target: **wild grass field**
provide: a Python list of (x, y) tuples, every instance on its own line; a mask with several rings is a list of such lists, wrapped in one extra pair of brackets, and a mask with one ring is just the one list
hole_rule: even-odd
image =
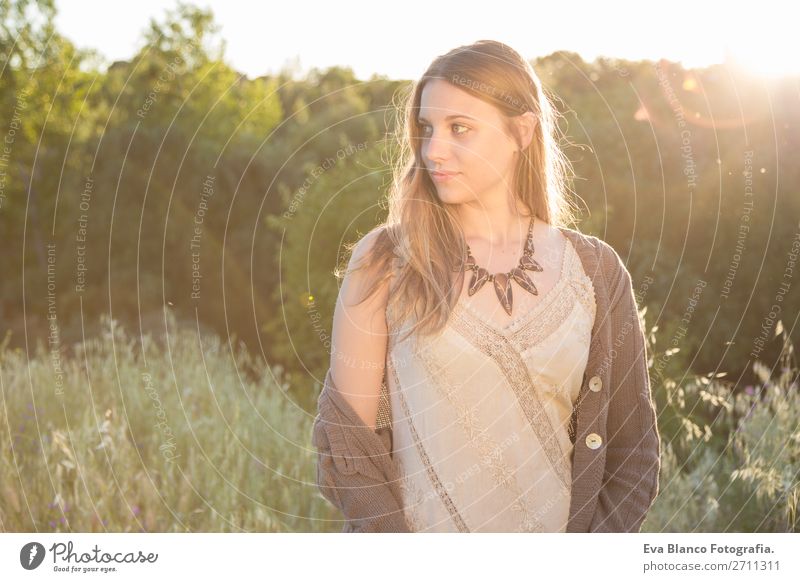
[[(180, 325), (167, 313), (168, 341), (139, 337), (104, 317), (105, 334), (61, 351), (61, 380), (55, 375), (52, 354), (40, 343), (31, 355), (0, 345), (0, 527), (1, 531), (217, 532), (240, 531), (279, 532), (341, 531), (341, 516), (319, 493), (315, 483), (315, 452), (309, 440), (319, 383), (306, 376), (290, 387), (280, 370), (272, 370), (238, 344)], [(755, 362), (759, 384), (738, 389), (720, 373), (691, 377), (652, 375), (662, 441), (662, 469), (659, 495), (644, 524), (643, 532), (798, 532), (797, 508), (800, 495), (800, 409), (794, 348), (783, 331), (783, 354), (776, 370)], [(651, 368), (659, 352), (655, 327), (648, 332)], [(669, 369), (687, 369), (676, 358)]]

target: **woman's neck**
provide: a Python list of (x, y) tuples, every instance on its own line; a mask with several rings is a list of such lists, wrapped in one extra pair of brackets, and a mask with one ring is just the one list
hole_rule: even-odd
[(464, 232), (465, 240), (470, 241), (479, 241), (491, 247), (504, 247), (510, 244), (515, 244), (526, 237), (532, 217), (522, 209), (511, 209), (507, 207), (500, 207), (496, 209), (488, 209), (484, 207), (478, 210), (468, 207), (462, 207), (458, 213), (458, 220)]

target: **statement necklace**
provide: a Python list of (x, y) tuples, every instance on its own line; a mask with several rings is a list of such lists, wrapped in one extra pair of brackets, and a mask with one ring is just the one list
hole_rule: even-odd
[(522, 255), (517, 266), (508, 273), (501, 273), (491, 274), (485, 269), (477, 265), (468, 244), (467, 248), (467, 257), (462, 271), (473, 270), (468, 292), (469, 297), (473, 295), (488, 281), (492, 281), (497, 297), (508, 315), (512, 315), (513, 298), (511, 280), (515, 281), (524, 289), (534, 295), (539, 295), (536, 287), (525, 271), (542, 271), (543, 269), (533, 257), (534, 252), (533, 231), (535, 217), (532, 216)]

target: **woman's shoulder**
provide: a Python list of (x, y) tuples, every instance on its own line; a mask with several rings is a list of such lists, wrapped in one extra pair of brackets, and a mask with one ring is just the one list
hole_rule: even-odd
[(563, 234), (570, 239), (582, 263), (585, 273), (591, 278), (595, 288), (600, 284), (606, 288), (606, 294), (612, 301), (618, 296), (620, 291), (630, 286), (631, 276), (624, 262), (616, 250), (607, 242), (593, 235), (586, 234), (563, 226), (559, 228)]
[(352, 255), (354, 260), (362, 261), (368, 258), (376, 259), (386, 255), (395, 257), (398, 255), (395, 241), (397, 237), (396, 227), (388, 224), (381, 224), (374, 227), (360, 238), (352, 247)]
[(399, 230), (398, 225), (383, 223), (374, 227), (359, 239), (355, 246), (360, 249), (360, 254), (365, 255), (374, 247), (378, 247), (382, 250), (387, 249), (391, 249), (395, 255), (398, 254), (396, 248), (399, 237)]
[(398, 237), (398, 230), (396, 225), (383, 223), (376, 226), (366, 233), (353, 245), (352, 260), (360, 264), (364, 264), (378, 271), (377, 275), (381, 286), (385, 286), (388, 291), (393, 291), (396, 287), (399, 274), (402, 263), (397, 243)]
[(559, 229), (566, 237), (570, 239), (579, 255), (584, 259), (590, 259), (599, 264), (607, 274), (615, 273), (619, 268), (625, 269), (624, 263), (615, 249), (607, 242), (593, 235), (591, 235), (560, 225)]

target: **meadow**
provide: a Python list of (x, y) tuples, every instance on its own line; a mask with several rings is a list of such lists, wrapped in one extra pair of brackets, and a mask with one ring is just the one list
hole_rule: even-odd
[[(165, 314), (166, 340), (134, 334), (105, 316), (101, 322), (106, 333), (62, 350), (59, 379), (55, 376), (52, 355), (40, 342), (30, 356), (4, 341), (0, 349), (0, 496), (0, 530), (7, 532), (189, 532), (340, 532), (341, 516), (320, 494), (315, 484), (316, 453), (309, 440), (320, 383), (306, 376), (290, 384), (280, 367), (270, 368), (233, 337), (229, 341), (178, 322), (170, 311)], [(705, 376), (669, 376), (651, 373), (662, 441), (662, 468), (659, 494), (641, 530), (652, 532), (798, 532), (800, 449), (798, 369), (793, 345), (780, 323), (775, 341), (784, 342), (779, 366), (771, 370), (759, 361), (753, 365), (759, 383), (736, 391), (723, 372)], [(647, 331), (651, 368), (660, 355), (657, 326)], [(687, 369), (673, 351), (667, 370)]]

